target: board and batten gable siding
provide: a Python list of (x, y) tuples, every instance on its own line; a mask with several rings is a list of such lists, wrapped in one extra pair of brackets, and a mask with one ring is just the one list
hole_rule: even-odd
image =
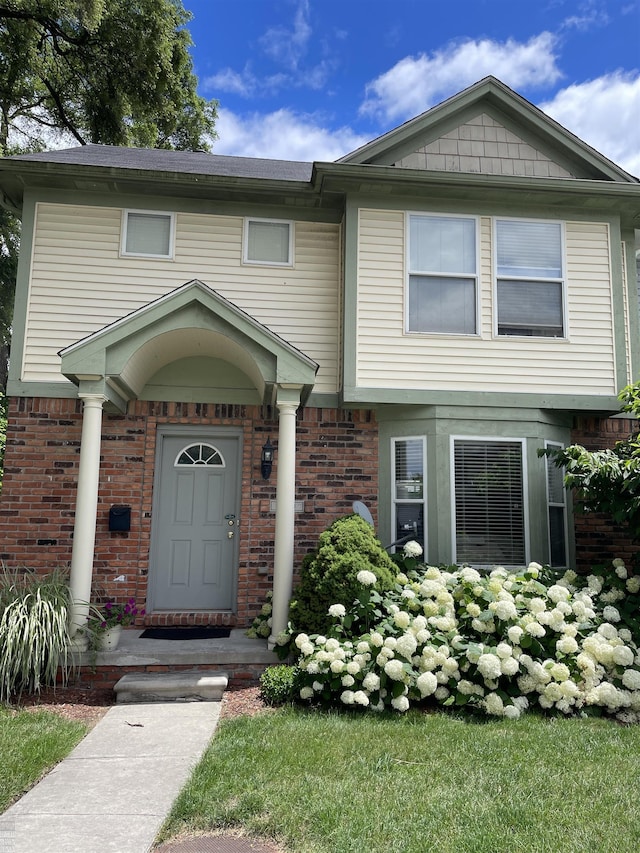
[(291, 268), (242, 265), (243, 218), (238, 216), (177, 212), (174, 260), (120, 256), (121, 210), (117, 208), (38, 203), (37, 207), (22, 372), (22, 381), (62, 381), (58, 351), (151, 302), (192, 279), (199, 279), (320, 364), (314, 392), (336, 393), (338, 380), (339, 318), (339, 226), (331, 223), (295, 221), (295, 265)]
[(553, 394), (616, 394), (616, 384), (609, 227), (607, 223), (565, 222), (568, 329), (568, 339), (494, 337), (494, 280), (492, 254), (492, 217), (479, 217), (479, 251), (480, 325), (478, 336), (405, 334), (406, 284), (406, 242), (405, 211), (359, 209), (356, 386), (362, 388), (428, 390), (447, 392), (484, 391)]

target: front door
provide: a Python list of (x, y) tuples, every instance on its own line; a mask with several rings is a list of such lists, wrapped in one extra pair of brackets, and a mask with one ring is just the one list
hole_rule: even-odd
[(160, 433), (154, 497), (150, 575), (150, 603), (152, 611), (229, 611), (234, 609), (237, 559), (237, 537), (239, 482), (239, 437), (214, 433)]

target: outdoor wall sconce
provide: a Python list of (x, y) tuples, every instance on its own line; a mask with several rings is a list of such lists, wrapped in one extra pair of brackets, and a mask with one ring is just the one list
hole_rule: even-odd
[(270, 436), (262, 447), (261, 460), (261, 472), (263, 480), (269, 480), (272, 470), (274, 454), (274, 448), (270, 441)]

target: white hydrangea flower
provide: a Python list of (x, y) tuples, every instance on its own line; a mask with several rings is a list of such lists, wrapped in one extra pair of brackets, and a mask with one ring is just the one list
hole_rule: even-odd
[(379, 689), (380, 685), (380, 679), (378, 675), (374, 672), (370, 672), (363, 678), (363, 685), (364, 689), (370, 692), (373, 692)]
[(621, 617), (619, 611), (614, 607), (608, 604), (603, 610), (603, 615), (604, 619), (611, 623), (612, 622), (619, 622)]
[(404, 554), (406, 557), (413, 558), (417, 558), (423, 555), (423, 549), (419, 543), (413, 540), (406, 543), (403, 548)]
[(369, 705), (369, 699), (367, 695), (364, 691), (360, 690), (354, 693), (354, 703), (365, 707)]
[(394, 622), (400, 629), (406, 630), (409, 626), (411, 622), (410, 614), (405, 611), (401, 610), (394, 614)]
[[(615, 567), (615, 573), (618, 577), (622, 579), (626, 579), (628, 575), (627, 570), (623, 563)], [(615, 560), (614, 563), (615, 565)]]
[(300, 649), (303, 644), (309, 642), (309, 638), (307, 634), (303, 633), (299, 633), (295, 639), (295, 645)]
[(401, 572), (396, 575), (396, 582), (401, 585), (409, 584), (409, 580), (406, 574), (402, 572)]
[(310, 674), (318, 674), (320, 671), (320, 666), (317, 660), (312, 660), (307, 663), (306, 667), (306, 671)]
[(484, 707), (489, 715), (498, 716), (504, 716), (504, 706), (503, 701), (497, 693), (488, 693), (484, 700)]
[(633, 669), (628, 669), (623, 673), (622, 680), (623, 685), (628, 689), (634, 691), (640, 691), (640, 671)]
[(330, 606), (328, 612), (329, 616), (336, 618), (343, 618), (346, 614), (346, 610), (343, 604), (336, 603)]
[(399, 681), (403, 679), (404, 673), (404, 668), (402, 662), (396, 659), (391, 659), (384, 666), (385, 673), (393, 680)]
[(355, 694), (352, 690), (346, 690), (341, 693), (340, 700), (345, 704), (350, 705), (354, 704)]
[(565, 634), (556, 642), (556, 650), (563, 655), (567, 655), (575, 653), (579, 648), (578, 644), (574, 638)]
[(549, 671), (554, 679), (561, 682), (567, 680), (570, 676), (570, 672), (567, 666), (563, 663), (555, 663), (551, 666)]
[(364, 586), (372, 586), (376, 584), (377, 580), (376, 575), (372, 572), (368, 570), (362, 570), (358, 572), (356, 577), (358, 582)]
[(361, 666), (359, 661), (353, 659), (346, 664), (346, 669), (349, 674), (354, 675), (358, 674), (361, 670)]
[(521, 714), (520, 709), (515, 705), (512, 704), (504, 706), (503, 713), (504, 717), (508, 719), (518, 719)]
[(623, 642), (628, 643), (632, 641), (632, 635), (630, 630), (626, 628), (619, 628), (618, 631), (618, 636)]
[(540, 638), (546, 635), (546, 632), (543, 626), (536, 621), (531, 621), (525, 626), (525, 631), (533, 637)]
[(517, 644), (519, 643), (524, 632), (522, 628), (518, 625), (513, 625), (515, 626), (510, 626), (507, 632), (507, 635), (511, 643)]
[(384, 643), (384, 638), (382, 634), (378, 632), (373, 631), (370, 636), (371, 645), (375, 647), (382, 647)]
[(416, 686), (421, 694), (422, 698), (434, 694), (438, 687), (438, 682), (436, 676), (431, 672), (424, 672), (416, 679)]
[(482, 612), (480, 607), (476, 602), (471, 602), (466, 605), (466, 610), (468, 614), (472, 617), (477, 618), (480, 614)]
[(516, 658), (512, 657), (501, 659), (501, 668), (502, 674), (510, 677), (514, 675), (518, 672), (520, 667), (519, 662)]
[(300, 689), (300, 698), (304, 700), (311, 699), (314, 695), (314, 691), (312, 687), (306, 686)]
[(512, 648), (507, 642), (502, 642), (497, 645), (496, 652), (499, 658), (504, 659), (512, 656), (513, 652)]
[(542, 566), (536, 562), (530, 562), (527, 568), (527, 572), (535, 578), (537, 578), (542, 570)]
[(330, 668), (333, 673), (337, 674), (341, 673), (344, 669), (345, 665), (343, 661), (339, 659), (333, 659), (330, 664)]
[(542, 598), (538, 597), (534, 597), (529, 601), (528, 605), (528, 609), (534, 614), (540, 614), (546, 610), (546, 602)]
[(612, 657), (615, 664), (627, 667), (631, 666), (634, 661), (634, 652), (628, 647), (623, 645), (614, 648)]
[(355, 680), (352, 675), (348, 674), (347, 674), (342, 677), (341, 682), (342, 686), (345, 687), (352, 687), (355, 682)]
[(409, 633), (404, 633), (398, 640), (396, 647), (396, 653), (406, 658), (411, 658), (417, 649), (417, 641), (413, 634)]
[(322, 635), (318, 635), (318, 636), (315, 641), (316, 645), (320, 646), (324, 646), (327, 642), (327, 638)]
[(485, 653), (480, 656), (477, 663), (478, 670), (479, 670), (485, 679), (498, 679), (501, 674), (501, 669), (500, 658), (496, 655), (489, 653)]
[(324, 686), (321, 682), (315, 681), (314, 681), (312, 685), (312, 688), (314, 692), (320, 692), (323, 690)]
[(314, 653), (315, 649), (314, 643), (309, 642), (302, 643), (299, 647), (301, 654), (305, 656), (308, 656)]
[(394, 709), (403, 712), (407, 711), (409, 707), (409, 701), (407, 697), (403, 695), (392, 699), (391, 704)]
[(435, 692), (434, 696), (437, 700), (441, 702), (448, 698), (450, 694), (448, 688), (443, 685), (439, 685)]
[(637, 594), (640, 590), (640, 576), (636, 575), (627, 579), (626, 584), (626, 588), (629, 593), (633, 594)]
[(463, 581), (472, 583), (476, 583), (481, 582), (482, 578), (479, 572), (472, 568), (468, 567), (464, 567), (459, 571), (459, 576)]
[(555, 584), (548, 589), (547, 594), (549, 599), (555, 603), (562, 601), (569, 601), (570, 593), (565, 587)]
[(591, 594), (597, 595), (601, 592), (603, 585), (603, 581), (600, 577), (593, 575), (587, 576), (587, 585)]
[(489, 606), (494, 612), (498, 619), (502, 621), (509, 621), (517, 618), (517, 609), (513, 601), (503, 600), (496, 602), (492, 602)]

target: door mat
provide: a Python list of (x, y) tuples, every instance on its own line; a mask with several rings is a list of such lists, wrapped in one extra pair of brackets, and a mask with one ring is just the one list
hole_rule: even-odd
[(140, 637), (142, 639), (181, 640), (195, 640), (221, 638), (226, 638), (230, 636), (230, 628), (211, 626), (174, 626), (170, 627), (153, 627), (144, 630)]

